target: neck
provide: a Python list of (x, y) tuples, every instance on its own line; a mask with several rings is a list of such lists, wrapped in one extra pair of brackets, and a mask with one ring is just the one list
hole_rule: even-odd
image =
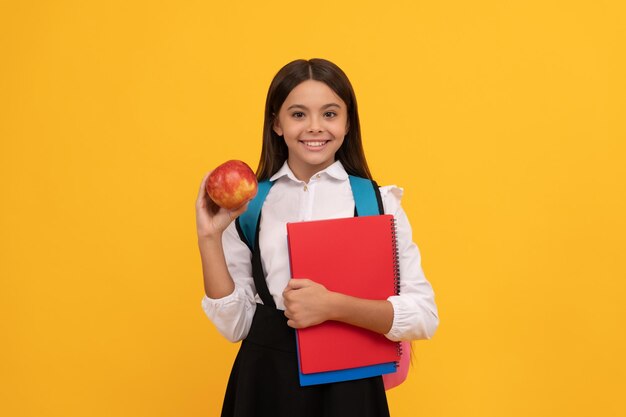
[(294, 163), (288, 159), (287, 164), (288, 162), (289, 167), (297, 179), (306, 183), (308, 183), (313, 176), (317, 173), (325, 169), (331, 165), (335, 162), (334, 160), (327, 164), (313, 165), (299, 166), (299, 164)]

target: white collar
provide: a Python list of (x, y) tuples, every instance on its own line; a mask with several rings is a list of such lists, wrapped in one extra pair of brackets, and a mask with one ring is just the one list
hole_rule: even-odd
[[(323, 170), (318, 172), (313, 176), (325, 174), (329, 176), (338, 180), (348, 180), (348, 175), (339, 159), (332, 164), (328, 167)], [(286, 160), (283, 165), (270, 179), (270, 181), (275, 181), (280, 178), (286, 176), (293, 181), (298, 182), (303, 182), (296, 178), (288, 164)]]

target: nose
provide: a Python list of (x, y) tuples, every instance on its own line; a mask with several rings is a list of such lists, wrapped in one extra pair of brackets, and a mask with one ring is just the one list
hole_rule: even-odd
[(318, 117), (312, 117), (309, 119), (310, 121), (307, 131), (311, 133), (316, 132), (322, 132), (323, 130), (320, 121)]

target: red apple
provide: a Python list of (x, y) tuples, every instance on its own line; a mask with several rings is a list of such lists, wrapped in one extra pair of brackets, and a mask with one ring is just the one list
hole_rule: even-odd
[(237, 160), (229, 160), (213, 170), (207, 180), (206, 185), (206, 189), (209, 196), (217, 205), (223, 208), (231, 210), (240, 207), (256, 195), (258, 186), (256, 175), (248, 165), (241, 161)]

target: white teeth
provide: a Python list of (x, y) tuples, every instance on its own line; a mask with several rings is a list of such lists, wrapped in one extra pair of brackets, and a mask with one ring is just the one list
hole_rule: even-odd
[(325, 141), (318, 141), (312, 142), (314, 141), (307, 141), (309, 142), (305, 142), (304, 141), (305, 145), (313, 147), (318, 147), (322, 146), (327, 142)]

